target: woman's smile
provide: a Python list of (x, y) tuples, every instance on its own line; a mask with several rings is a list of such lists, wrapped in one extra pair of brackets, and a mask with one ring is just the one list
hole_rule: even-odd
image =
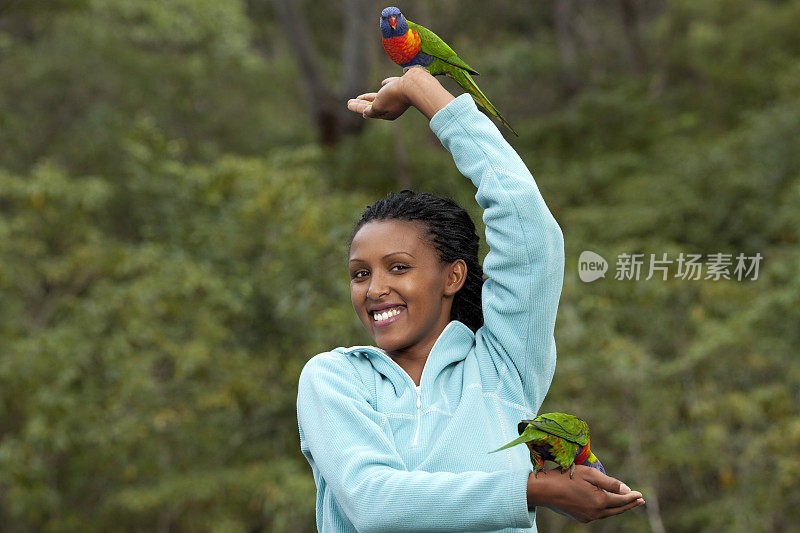
[(400, 315), (403, 311), (403, 306), (395, 306), (383, 311), (373, 311), (372, 315), (375, 327), (382, 327), (395, 322), (400, 318)]

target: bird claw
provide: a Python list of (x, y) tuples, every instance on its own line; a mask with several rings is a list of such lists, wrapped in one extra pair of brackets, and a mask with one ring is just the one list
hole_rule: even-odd
[(570, 480), (571, 478), (572, 480), (575, 469), (575, 464), (573, 463), (570, 468), (569, 474)]

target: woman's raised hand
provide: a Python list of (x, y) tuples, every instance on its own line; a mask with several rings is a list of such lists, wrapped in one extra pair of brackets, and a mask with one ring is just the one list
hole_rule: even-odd
[(428, 71), (420, 67), (410, 68), (402, 77), (391, 77), (383, 80), (381, 89), (377, 92), (366, 93), (349, 100), (347, 104), (349, 110), (361, 114), (365, 118), (376, 118), (388, 120), (393, 120), (399, 117), (411, 106), (415, 107), (430, 120), (436, 112), (442, 108), (454, 98)]
[(347, 105), (349, 110), (359, 113), (365, 118), (378, 118), (388, 120), (394, 120), (400, 116), (412, 105), (405, 93), (405, 88), (400, 77), (391, 77), (383, 80), (379, 91), (362, 94), (353, 99), (349, 100)]

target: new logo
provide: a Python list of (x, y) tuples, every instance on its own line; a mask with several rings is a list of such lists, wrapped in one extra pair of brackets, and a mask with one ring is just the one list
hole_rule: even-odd
[(601, 277), (605, 277), (605, 274), (608, 269), (608, 263), (603, 257), (591, 251), (583, 251), (579, 257), (578, 273), (580, 278), (583, 282), (591, 282), (596, 280)]

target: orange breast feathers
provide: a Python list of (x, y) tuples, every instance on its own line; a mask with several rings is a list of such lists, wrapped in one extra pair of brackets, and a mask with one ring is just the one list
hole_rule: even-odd
[(418, 54), (420, 50), (421, 39), (415, 30), (409, 30), (405, 35), (388, 38), (383, 38), (382, 41), (384, 48), (391, 60), (400, 65), (407, 63), (413, 59)]

